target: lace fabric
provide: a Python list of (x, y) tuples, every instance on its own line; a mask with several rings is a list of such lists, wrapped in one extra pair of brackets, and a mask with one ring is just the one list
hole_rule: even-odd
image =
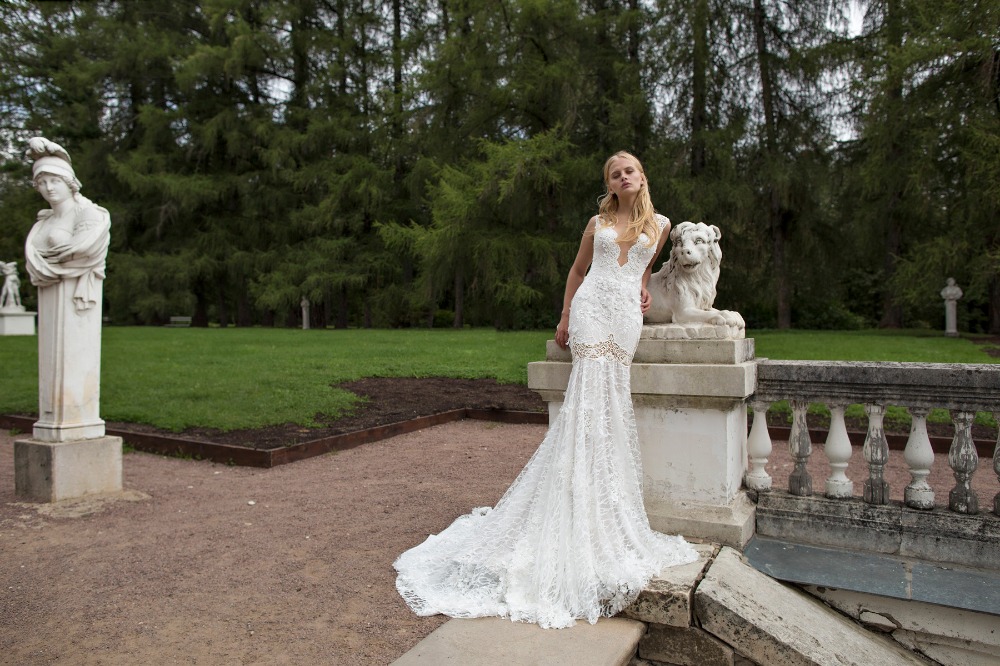
[(630, 603), (660, 569), (696, 560), (696, 552), (680, 537), (663, 535), (650, 529), (642, 499), (640, 454), (630, 390), (629, 366), (641, 331), (639, 296), (641, 276), (655, 248), (645, 248), (643, 238), (629, 250), (626, 264), (618, 265), (619, 249), (613, 229), (598, 229), (592, 266), (571, 305), (570, 332), (573, 364), (563, 404), (536, 452), (494, 508), (479, 507), (400, 556), (395, 563), (398, 592), (418, 615), (444, 614), (453, 617), (500, 616), (552, 628), (572, 626), (577, 618), (593, 623), (600, 617), (614, 615)]

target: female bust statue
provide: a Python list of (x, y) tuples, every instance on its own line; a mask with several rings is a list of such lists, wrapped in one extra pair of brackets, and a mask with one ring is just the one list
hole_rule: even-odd
[(72, 296), (76, 311), (82, 312), (98, 304), (100, 287), (97, 281), (105, 278), (105, 262), (110, 240), (110, 216), (107, 210), (99, 206), (80, 194), (81, 185), (72, 168), (70, 155), (60, 146), (40, 136), (29, 140), (26, 156), (33, 160), (33, 184), (51, 208), (40, 211), (26, 241), (27, 271), (33, 284), (40, 288), (54, 285), (67, 278), (78, 278)]

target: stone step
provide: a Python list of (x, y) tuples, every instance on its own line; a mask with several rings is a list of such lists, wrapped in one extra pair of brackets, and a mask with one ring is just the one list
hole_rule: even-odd
[(576, 666), (626, 666), (634, 655), (638, 642), (647, 629), (642, 622), (620, 617), (600, 619), (594, 626), (580, 620), (572, 627), (564, 629), (543, 629), (534, 624), (518, 623), (502, 618), (450, 619), (394, 662), (391, 666), (436, 666), (445, 665), (468, 666), (550, 666), (554, 664), (572, 664)]
[(700, 627), (756, 663), (771, 666), (810, 664), (843, 666), (848, 664), (889, 666), (902, 665), (925, 665), (929, 663), (888, 638), (871, 632), (802, 592), (786, 586), (754, 568), (735, 550), (724, 546), (714, 560), (694, 593), (694, 613)]
[[(916, 601), (934, 604), (944, 607), (1000, 616), (1000, 571), (965, 567), (908, 558), (893, 554), (852, 551), (829, 547), (809, 545), (757, 536), (747, 544), (744, 554), (750, 564), (771, 577), (791, 583), (859, 592), (907, 601)], [(984, 564), (997, 564), (984, 557)]]

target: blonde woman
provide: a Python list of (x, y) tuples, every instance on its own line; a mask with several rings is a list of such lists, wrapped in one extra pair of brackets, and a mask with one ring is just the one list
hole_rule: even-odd
[(556, 341), (573, 352), (573, 364), (563, 405), (535, 454), (494, 508), (478, 508), (396, 559), (397, 589), (417, 615), (444, 614), (453, 617), (499, 616), (552, 628), (569, 627), (579, 618), (594, 624), (600, 616), (612, 616), (631, 603), (653, 575), (665, 567), (694, 561), (696, 553), (681, 537), (659, 534), (651, 529), (643, 506), (639, 450), (630, 390), (629, 367), (640, 336), (643, 312), (650, 304), (645, 289), (654, 262), (668, 236), (670, 221), (654, 212), (642, 166), (634, 156), (620, 151), (607, 160), (603, 171), (607, 191), (600, 202), (598, 214), (589, 221), (567, 281), (562, 316), (556, 332)]

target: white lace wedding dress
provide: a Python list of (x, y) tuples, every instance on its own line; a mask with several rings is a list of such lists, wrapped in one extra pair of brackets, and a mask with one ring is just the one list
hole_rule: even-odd
[[(501, 616), (554, 628), (571, 626), (577, 618), (593, 623), (601, 616), (612, 616), (631, 603), (652, 577), (665, 567), (694, 561), (696, 553), (681, 537), (663, 535), (651, 529), (643, 506), (640, 456), (630, 390), (629, 367), (641, 333), (640, 279), (656, 248), (644, 246), (645, 236), (628, 250), (626, 263), (619, 265), (620, 251), (615, 230), (605, 227), (597, 230), (592, 266), (571, 304), (569, 331), (573, 363), (563, 405), (536, 452), (494, 508), (482, 507), (455, 520), (447, 529), (402, 554), (395, 562), (398, 592), (418, 615), (444, 614), (453, 617)], [(658, 215), (661, 230), (668, 221)]]

